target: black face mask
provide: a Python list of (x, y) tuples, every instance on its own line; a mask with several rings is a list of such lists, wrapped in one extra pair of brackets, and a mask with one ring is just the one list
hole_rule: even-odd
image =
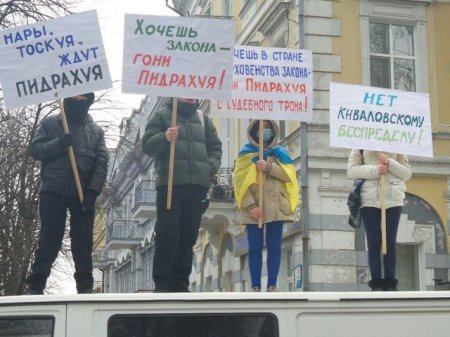
[(198, 110), (199, 105), (198, 103), (190, 104), (192, 103), (182, 102), (178, 102), (177, 109), (178, 112), (185, 115), (191, 115), (196, 112), (197, 108)]
[(70, 98), (66, 98), (63, 102), (64, 108), (65, 113), (68, 120), (73, 123), (79, 123), (83, 121), (87, 115), (88, 111), (90, 107), (91, 103), (89, 100), (83, 101), (78, 101)]

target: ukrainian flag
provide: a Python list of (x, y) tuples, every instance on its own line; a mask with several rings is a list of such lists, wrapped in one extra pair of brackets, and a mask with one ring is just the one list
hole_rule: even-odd
[[(233, 174), (234, 188), (234, 193), (238, 207), (241, 208), (243, 198), (249, 187), (253, 184), (258, 184), (258, 175), (255, 163), (259, 160), (259, 150), (258, 146), (248, 143), (243, 148), (240, 152), (236, 161)], [(299, 190), (297, 178), (294, 165), (287, 150), (280, 146), (264, 150), (263, 157), (265, 161), (269, 155), (274, 157), (277, 162), (286, 173), (291, 180), (285, 184), (289, 199), (291, 211), (294, 212), (299, 203)]]

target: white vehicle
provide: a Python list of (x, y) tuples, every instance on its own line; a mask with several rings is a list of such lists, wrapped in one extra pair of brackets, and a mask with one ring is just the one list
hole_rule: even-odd
[(207, 337), (397, 337), (450, 336), (450, 292), (377, 292), (296, 293), (209, 293), (165, 294), (101, 294), (97, 295), (0, 297), (0, 337)]

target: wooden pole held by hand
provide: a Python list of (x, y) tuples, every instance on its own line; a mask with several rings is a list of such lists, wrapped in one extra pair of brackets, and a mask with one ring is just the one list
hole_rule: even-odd
[[(263, 137), (264, 133), (263, 134), (264, 128), (264, 120), (259, 120), (259, 160), (263, 160), (264, 141)], [(260, 171), (258, 171), (259, 185), (259, 204), (258, 206), (262, 213), (263, 214), (264, 214), (263, 209), (263, 194), (264, 172)], [(258, 221), (258, 228), (262, 228), (263, 220), (264, 219), (259, 218)]]
[[(75, 158), (74, 154), (73, 147), (71, 144), (68, 148), (68, 152), (71, 165), (79, 197), (81, 205), (82, 203), (83, 205), (84, 197), (79, 176)], [(69, 130), (67, 121), (64, 109), (63, 101), (60, 99), (58, 101), (60, 109), (60, 114), (62, 121), (64, 133), (67, 134), (69, 133)]]
[[(174, 162), (175, 150), (175, 141), (171, 141), (170, 146), (169, 169), (168, 176), (167, 197), (166, 204), (166, 209), (169, 210), (171, 209), (172, 194), (173, 184)], [(172, 122), (171, 126), (176, 128), (177, 118), (177, 98), (173, 98), (172, 115)]]
[(382, 244), (382, 254), (385, 255), (387, 254), (386, 233), (386, 209), (385, 188), (385, 175), (381, 175), (381, 224)]

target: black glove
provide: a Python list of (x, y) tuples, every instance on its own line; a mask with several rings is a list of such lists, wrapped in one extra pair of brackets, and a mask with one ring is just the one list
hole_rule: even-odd
[(68, 133), (61, 136), (60, 136), (58, 140), (61, 147), (62, 148), (65, 150), (66, 149), (70, 146), (73, 145), (72, 135), (69, 133)]
[(82, 210), (85, 212), (93, 212), (95, 209), (95, 205), (96, 199), (98, 195), (97, 192), (90, 190), (88, 190), (85, 194), (82, 206)]

